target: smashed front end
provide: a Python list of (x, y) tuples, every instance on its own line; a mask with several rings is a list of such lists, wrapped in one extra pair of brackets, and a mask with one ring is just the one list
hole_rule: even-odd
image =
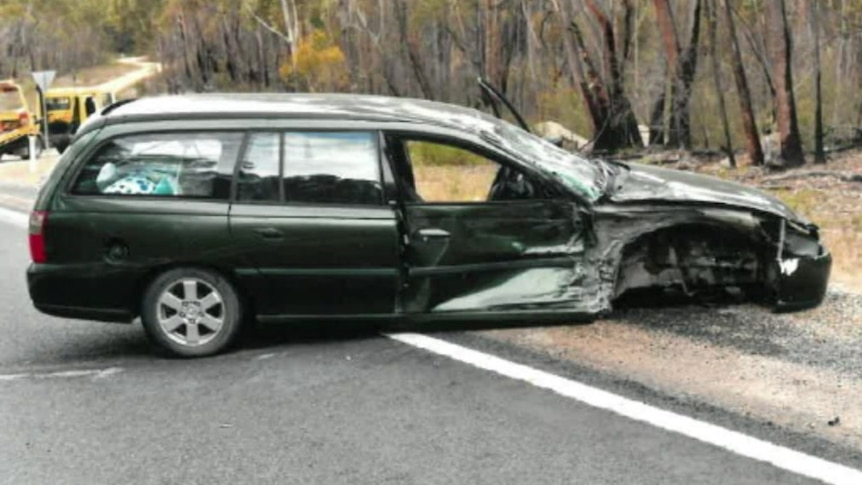
[(831, 266), (831, 256), (819, 240), (816, 226), (791, 221), (775, 215), (742, 209), (711, 206), (652, 204), (633, 205), (607, 205), (598, 209), (596, 227), (597, 241), (592, 258), (598, 266), (603, 288), (600, 293), (609, 299), (608, 304), (621, 303), (634, 296), (646, 296), (650, 303), (669, 302), (675, 296), (699, 300), (762, 301), (781, 311), (794, 311), (817, 306), (824, 299)]

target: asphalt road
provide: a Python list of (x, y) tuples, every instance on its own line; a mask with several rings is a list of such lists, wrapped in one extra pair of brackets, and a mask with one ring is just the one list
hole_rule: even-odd
[[(259, 330), (238, 350), (225, 356), (191, 361), (167, 359), (154, 354), (139, 327), (60, 320), (38, 314), (30, 305), (23, 276), (28, 259), (24, 230), (0, 221), (0, 484), (90, 484), (351, 483), (452, 483), (725, 484), (815, 483), (769, 465), (568, 399), (550, 392), (411, 347), (371, 331), (270, 328)], [(458, 338), (444, 333), (437, 338)]]

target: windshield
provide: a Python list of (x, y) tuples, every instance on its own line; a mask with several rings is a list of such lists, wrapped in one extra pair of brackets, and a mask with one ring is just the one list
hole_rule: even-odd
[(0, 88), (0, 111), (16, 110), (21, 109), (23, 105), (19, 91), (13, 88)]
[(522, 129), (508, 123), (498, 123), (496, 132), (501, 138), (501, 142), (511, 151), (519, 154), (525, 159), (556, 175), (570, 188), (582, 194), (592, 202), (598, 199), (603, 194), (599, 180), (600, 173), (597, 165), (573, 153), (564, 150), (541, 138), (527, 132)]

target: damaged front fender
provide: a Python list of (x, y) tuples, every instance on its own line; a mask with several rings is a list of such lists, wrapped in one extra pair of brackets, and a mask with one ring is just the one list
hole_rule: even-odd
[(816, 229), (767, 214), (723, 207), (645, 204), (637, 206), (605, 206), (599, 210), (598, 237), (600, 242), (593, 258), (599, 265), (603, 288), (602, 295), (607, 295), (610, 303), (628, 293), (641, 290), (671, 290), (690, 297), (713, 296), (719, 293), (769, 301), (779, 310), (791, 310), (815, 306), (822, 301), (828, 280), (831, 258), (818, 240)]

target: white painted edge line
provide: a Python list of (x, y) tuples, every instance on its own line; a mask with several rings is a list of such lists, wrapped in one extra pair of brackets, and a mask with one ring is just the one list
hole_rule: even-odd
[(70, 378), (91, 377), (97, 379), (101, 379), (122, 372), (124, 369), (117, 367), (111, 367), (104, 369), (80, 370), (61, 371), (46, 373), (32, 373), (10, 374), (0, 375), (0, 382), (21, 380), (26, 379)]
[(862, 471), (838, 464), (696, 419), (655, 407), (568, 379), (488, 354), (424, 335), (409, 333), (399, 333), (385, 335), (399, 342), (514, 379), (526, 382), (540, 388), (547, 389), (590, 406), (604, 410), (703, 442), (755, 460), (768, 463), (785, 470), (834, 485), (862, 485)]
[(23, 228), (27, 228), (29, 224), (29, 219), (28, 215), (22, 212), (7, 209), (0, 207), (0, 221), (2, 221)]

